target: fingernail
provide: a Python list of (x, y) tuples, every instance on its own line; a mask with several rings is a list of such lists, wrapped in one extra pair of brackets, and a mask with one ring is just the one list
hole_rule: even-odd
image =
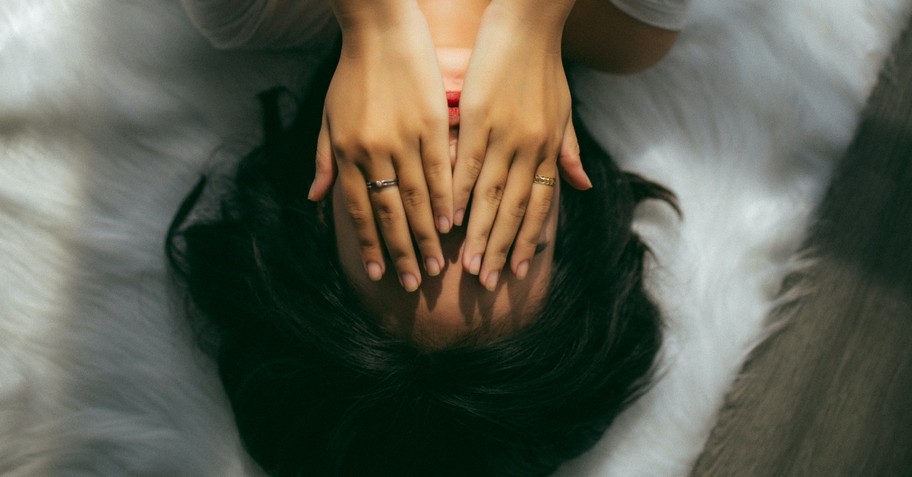
[(383, 272), (382, 267), (378, 263), (374, 262), (367, 262), (366, 268), (369, 278), (373, 281), (378, 281), (382, 278)]
[(440, 215), (437, 219), (437, 226), (440, 233), (448, 233), (450, 229), (450, 224), (449, 219), (445, 216)]
[(485, 286), (488, 291), (495, 291), (499, 277), (499, 271), (494, 270), (488, 274)]
[(594, 186), (593, 185), (591, 181), (587, 176), (586, 178), (588, 186), (588, 189), (590, 189)]
[(455, 225), (460, 226), (462, 225), (463, 220), (465, 212), (465, 209), (458, 209), (455, 213), (454, 217), (454, 221)]
[(479, 275), (481, 264), (482, 259), (481, 255), (475, 255), (470, 262), (469, 269), (469, 273), (473, 275)]
[(524, 280), (527, 275), (529, 269), (530, 263), (527, 259), (526, 261), (521, 262), (517, 268), (516, 275), (519, 280)]
[(400, 275), (400, 280), (401, 284), (407, 292), (412, 292), (418, 289), (419, 285), (418, 279), (413, 274), (409, 273), (405, 273)]
[(428, 257), (425, 261), (426, 269), (428, 275), (434, 277), (440, 274), (441, 270), (440, 263), (436, 258), (432, 257)]

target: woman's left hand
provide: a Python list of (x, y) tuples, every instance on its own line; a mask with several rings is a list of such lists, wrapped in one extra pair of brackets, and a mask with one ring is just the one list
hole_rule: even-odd
[(570, 117), (571, 100), (561, 55), (562, 27), (574, 1), (562, 0), (494, 0), (485, 12), (470, 61), (460, 102), (460, 129), (455, 167), (453, 175), (455, 224), (461, 225), (469, 197), (473, 197), (462, 260), (465, 270), (480, 277), (481, 284), (490, 290), (494, 290), (509, 254), (513, 271), (521, 280), (525, 276), (552, 201), (555, 188), (532, 183), (535, 176), (557, 177), (559, 155), (564, 178), (573, 186), (580, 189), (592, 187), (579, 164), (578, 148)]

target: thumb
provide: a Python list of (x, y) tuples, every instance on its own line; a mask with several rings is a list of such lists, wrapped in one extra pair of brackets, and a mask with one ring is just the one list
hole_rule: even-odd
[(592, 184), (582, 165), (580, 157), (580, 149), (572, 120), (569, 120), (563, 137), (558, 160), (558, 165), (562, 178), (577, 190), (587, 190), (592, 188)]
[(316, 167), (314, 180), (310, 188), (307, 198), (312, 201), (317, 201), (321, 200), (326, 196), (335, 180), (337, 170), (335, 164), (326, 116), (324, 113), (321, 129), (318, 137), (315, 163)]

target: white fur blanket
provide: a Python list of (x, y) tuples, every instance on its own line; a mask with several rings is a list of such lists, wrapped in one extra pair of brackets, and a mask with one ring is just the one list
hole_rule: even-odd
[[(306, 79), (308, 59), (290, 56), (215, 52), (193, 31), (176, 0), (3, 0), (0, 4), (0, 475), (234, 476), (259, 474), (242, 450), (211, 362), (195, 349), (174, 298), (169, 295), (162, 250), (163, 234), (174, 210), (215, 150), (224, 147), (223, 157), (233, 157), (258, 140), (256, 92), (274, 84), (301, 85)], [(783, 275), (796, 265), (795, 255), (834, 165), (848, 141), (886, 53), (910, 11), (910, 0), (695, 0), (686, 29), (668, 59), (646, 74), (619, 78), (578, 71), (573, 78), (587, 124), (623, 164), (673, 188), (685, 212), (681, 222), (661, 206), (644, 206), (637, 225), (657, 253), (648, 279), (668, 319), (661, 381), (611, 428), (596, 449), (562, 469), (562, 475), (685, 475), (700, 451), (725, 394), (749, 350), (761, 339)]]

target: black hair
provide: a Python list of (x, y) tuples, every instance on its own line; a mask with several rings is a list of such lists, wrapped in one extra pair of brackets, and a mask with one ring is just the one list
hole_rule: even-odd
[(586, 193), (562, 186), (551, 285), (544, 304), (532, 323), (516, 333), (487, 342), (429, 350), (395, 336), (358, 306), (359, 300), (341, 270), (327, 205), (306, 200), (307, 186), (315, 176), (313, 162), (324, 97), (335, 63), (331, 61), (318, 76), (289, 127), (283, 124), (280, 104), (289, 93), (274, 89), (260, 95), (264, 111), (264, 142), (239, 162), (232, 189), (223, 193), (215, 217), (188, 219), (207, 185), (204, 178), (186, 198), (167, 233), (167, 253), (176, 281), (188, 293), (191, 316), (200, 317), (213, 340), (207, 348), (214, 356), (246, 450), (270, 474), (280, 476), (542, 476), (594, 445), (615, 417), (647, 387), (661, 339), (661, 317), (643, 287), (645, 245), (631, 229), (634, 207), (646, 198), (674, 201), (670, 191), (619, 169), (577, 119), (577, 132), (584, 166), (596, 187)]

